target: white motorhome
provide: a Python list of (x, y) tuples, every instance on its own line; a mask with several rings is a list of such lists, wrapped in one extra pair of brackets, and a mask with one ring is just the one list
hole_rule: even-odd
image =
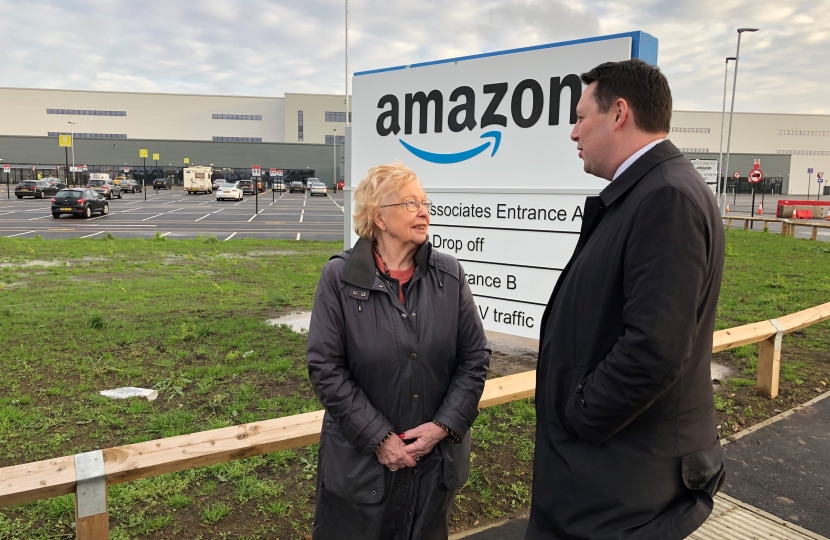
[(107, 173), (89, 173), (89, 180), (102, 180), (111, 181), (111, 176)]
[(184, 188), (189, 194), (202, 192), (210, 194), (213, 190), (211, 178), (213, 170), (212, 167), (198, 166), (192, 166), (184, 169), (183, 180)]

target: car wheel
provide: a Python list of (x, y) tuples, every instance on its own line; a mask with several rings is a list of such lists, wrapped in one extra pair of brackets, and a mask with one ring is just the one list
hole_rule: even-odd
[(112, 192), (108, 193), (107, 197), (105, 197), (109, 200), (112, 200), (112, 193), (110, 193)]
[(109, 208), (108, 204), (104, 203), (106, 204), (102, 207), (101, 214), (102, 215), (108, 215), (109, 213)]
[(84, 214), (83, 214), (85, 218), (90, 218), (92, 215), (91, 207), (88, 205), (84, 207)]
[(119, 192), (118, 197), (116, 198), (121, 199), (122, 197), (122, 193)]
[(59, 218), (61, 214), (58, 212), (53, 212), (52, 214), (53, 218)]
[(22, 195), (18, 195), (16, 196), (18, 199), (22, 199), (23, 197)]

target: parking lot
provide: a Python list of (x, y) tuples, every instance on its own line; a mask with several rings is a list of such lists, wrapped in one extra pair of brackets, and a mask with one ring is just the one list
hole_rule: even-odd
[(343, 192), (331, 193), (324, 197), (298, 193), (290, 194), (265, 192), (257, 198), (248, 194), (243, 201), (217, 201), (214, 194), (189, 195), (177, 187), (172, 190), (146, 190), (147, 202), (144, 193), (124, 194), (122, 199), (109, 200), (110, 213), (106, 216), (97, 216), (87, 219), (66, 215), (56, 219), (51, 216), (49, 199), (15, 198), (0, 200), (0, 236), (12, 237), (75, 238), (92, 238), (108, 233), (121, 238), (153, 237), (157, 233), (168, 238), (193, 238), (199, 235), (214, 235), (220, 240), (244, 238), (277, 238), (299, 240), (341, 240), (343, 236)]

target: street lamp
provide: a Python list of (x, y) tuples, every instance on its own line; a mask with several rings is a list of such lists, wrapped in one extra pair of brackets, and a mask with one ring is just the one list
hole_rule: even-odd
[[(72, 157), (72, 167), (75, 168), (74, 142), (74, 127), (75, 123), (70, 121), (67, 123), (71, 125), (70, 131), (71, 129), (70, 141), (71, 139)], [(76, 184), (75, 179), (75, 173), (73, 173), (73, 186)]]
[(720, 133), (720, 139), (718, 165), (718, 186), (717, 190), (718, 194), (719, 206), (722, 212), (725, 206), (725, 196), (726, 173), (723, 169), (723, 141), (725, 117), (725, 109), (727, 89), (728, 73), (728, 65), (729, 61), (734, 61), (736, 57), (726, 57), (725, 62), (724, 89), (722, 111), (722, 119)]
[(337, 187), (337, 177), (336, 154), (336, 128), (334, 128), (333, 143), (333, 189), (336, 194)]
[(730, 118), (727, 141), (727, 152), (726, 159), (725, 174), (729, 175), (729, 164), (731, 144), (731, 137), (734, 107), (736, 87), (739, 60), (740, 56), (740, 45), (742, 33), (747, 32), (755, 32), (759, 30), (758, 28), (737, 28), (738, 36), (737, 47), (735, 59), (735, 67), (733, 77), (733, 85), (731, 101)]

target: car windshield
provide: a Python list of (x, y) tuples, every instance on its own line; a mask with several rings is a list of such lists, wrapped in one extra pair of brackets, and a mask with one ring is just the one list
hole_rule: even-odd
[(71, 190), (61, 190), (57, 192), (56, 197), (62, 198), (75, 199), (81, 198), (83, 195), (83, 191)]
[(33, 187), (37, 186), (37, 182), (31, 181), (27, 182), (22, 182), (20, 185), (20, 186), (25, 187)]
[(239, 181), (239, 185), (250, 185), (252, 184), (251, 181), (245, 180), (241, 181)]
[(296, 181), (292, 182), (292, 185), (297, 186), (301, 186), (302, 184), (302, 182), (300, 181)]
[(320, 183), (313, 183), (312, 186), (316, 188), (324, 188), (325, 186), (324, 184)]
[(219, 186), (223, 189), (231, 189), (236, 187), (235, 184), (227, 183), (223, 183)]
[(88, 184), (92, 186), (98, 186), (105, 185), (107, 181), (103, 180), (90, 180)]

